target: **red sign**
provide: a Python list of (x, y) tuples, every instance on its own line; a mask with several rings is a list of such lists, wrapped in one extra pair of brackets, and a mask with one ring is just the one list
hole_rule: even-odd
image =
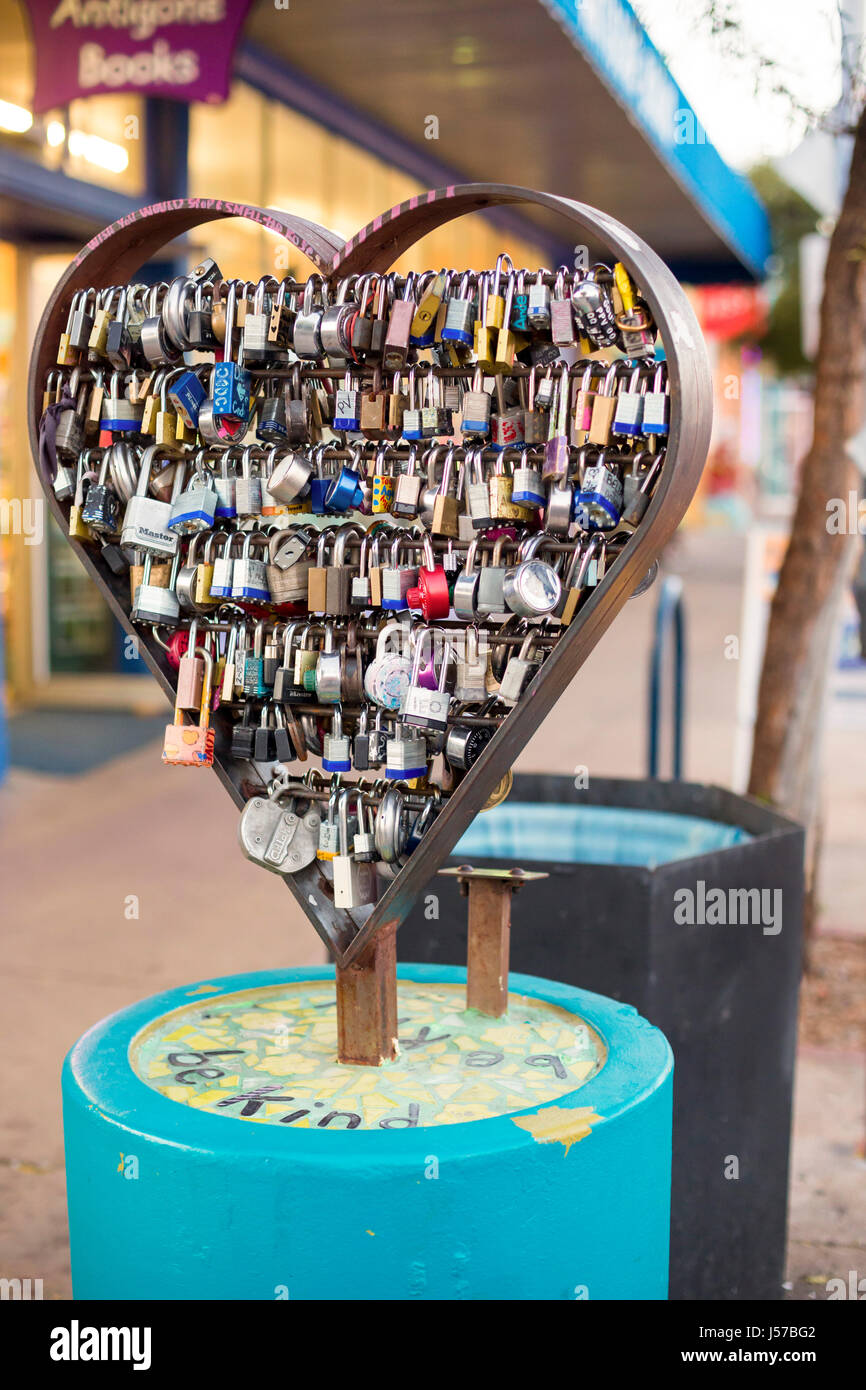
[(74, 99), (107, 93), (135, 91), (141, 95), (217, 103), (227, 100), (234, 48), (252, 0), (25, 0), (31, 23), (36, 59), (36, 88), (32, 104), (35, 114), (66, 104)]
[(708, 336), (724, 339), (732, 339), (748, 334), (761, 337), (766, 329), (767, 311), (766, 295), (760, 287), (746, 285), (701, 286), (697, 292), (697, 310), (702, 329)]

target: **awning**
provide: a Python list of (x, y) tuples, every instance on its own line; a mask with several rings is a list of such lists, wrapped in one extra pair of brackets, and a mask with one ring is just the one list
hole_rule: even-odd
[[(278, 95), (331, 129), (356, 140), (431, 187), (452, 181), (500, 181), (574, 197), (604, 210), (631, 226), (687, 281), (759, 279), (770, 249), (767, 216), (747, 180), (728, 167), (708, 140), (692, 109), (625, 0), (441, 0), (427, 4), (382, 0), (366, 7), (355, 0), (330, 0), (327, 6), (295, 4), (284, 11), (263, 0), (252, 11), (236, 61), (236, 74)], [(553, 264), (572, 261), (571, 248), (562, 244), (562, 227), (541, 212), (526, 213), (536, 240), (540, 230)], [(425, 138), (431, 115), (438, 120), (438, 139)]]

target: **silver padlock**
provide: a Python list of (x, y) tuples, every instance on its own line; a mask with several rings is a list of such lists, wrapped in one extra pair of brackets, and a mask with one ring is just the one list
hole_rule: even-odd
[(443, 732), (447, 727), (451, 697), (446, 687), (452, 647), (448, 642), (444, 646), (436, 690), (420, 684), (420, 671), (426, 636), (431, 636), (431, 655), (433, 651), (433, 630), (421, 628), (416, 635), (416, 647), (410, 683), (401, 713), (404, 724), (433, 732)]
[(339, 851), (333, 858), (334, 907), (348, 910), (374, 904), (378, 896), (376, 874), (370, 862), (357, 860), (354, 853), (354, 843), (349, 830), (349, 802), (352, 793), (345, 789), (338, 799), (338, 829)]
[(518, 552), (518, 564), (505, 571), (503, 578), (503, 604), (512, 612), (524, 617), (540, 617), (553, 612), (560, 602), (562, 587), (558, 573), (549, 563), (535, 556), (546, 540), (543, 533), (538, 533), (522, 543)]
[(541, 659), (533, 656), (536, 639), (535, 633), (531, 632), (526, 635), (517, 656), (511, 656), (505, 669), (498, 694), (499, 701), (513, 708), (519, 701), (524, 690), (534, 676), (541, 663)]
[[(157, 457), (178, 457), (174, 452), (159, 445), (153, 445), (143, 450), (135, 493), (127, 502), (121, 534), (121, 545), (143, 550), (156, 555), (174, 556), (178, 549), (178, 535), (169, 528), (174, 502), (162, 502), (148, 495), (152, 468)], [(174, 476), (173, 499), (177, 497), (183, 482), (184, 470), (179, 462)]]

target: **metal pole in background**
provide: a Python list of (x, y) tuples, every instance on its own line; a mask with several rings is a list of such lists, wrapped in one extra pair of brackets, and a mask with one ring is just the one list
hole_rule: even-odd
[(679, 576), (669, 575), (663, 581), (656, 610), (654, 643), (651, 657), (648, 732), (648, 776), (654, 779), (659, 776), (660, 746), (662, 715), (662, 688), (665, 651), (669, 632), (673, 633), (672, 744), (672, 776), (674, 780), (682, 780), (683, 768), (684, 677), (685, 659), (685, 630), (682, 581)]

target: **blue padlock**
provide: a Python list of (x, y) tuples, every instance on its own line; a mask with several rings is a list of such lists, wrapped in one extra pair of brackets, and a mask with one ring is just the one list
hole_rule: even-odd
[(185, 370), (180, 373), (167, 393), (178, 414), (192, 431), (197, 429), (200, 410), (206, 398), (205, 388), (196, 373)]
[(359, 496), (361, 492), (361, 483), (358, 473), (344, 464), (337, 477), (331, 482), (324, 499), (325, 509), (329, 511), (345, 512), (359, 505)]

